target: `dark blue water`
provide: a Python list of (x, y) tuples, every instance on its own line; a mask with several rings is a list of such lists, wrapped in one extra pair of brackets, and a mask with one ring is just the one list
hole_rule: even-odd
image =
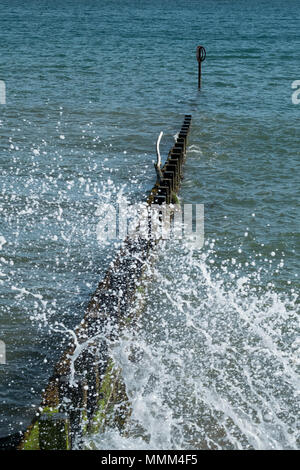
[[(149, 351), (143, 370), (152, 362), (161, 373), (155, 383), (166, 383), (165, 387), (152, 386), (157, 398), (150, 397), (141, 379), (139, 389), (132, 388), (131, 370), (125, 367), (124, 348), (118, 357), (127, 373), (127, 386), (137, 401), (134, 418), (149, 437), (139, 435), (132, 424), (127, 442), (109, 433), (106, 446), (145, 445), (169, 448), (296, 448), (297, 386), (296, 364), (299, 359), (297, 296), (299, 289), (299, 105), (293, 105), (291, 83), (300, 78), (300, 3), (296, 1), (191, 1), (146, 2), (130, 1), (9, 1), (1, 3), (0, 28), (0, 79), (6, 82), (6, 105), (0, 105), (1, 212), (0, 295), (0, 339), (6, 343), (7, 365), (0, 365), (0, 437), (24, 428), (34, 415), (43, 389), (71, 328), (81, 320), (85, 306), (114, 252), (114, 245), (99, 246), (96, 235), (97, 209), (101, 204), (117, 200), (121, 192), (128, 202), (141, 201), (154, 182), (153, 160), (157, 135), (163, 130), (162, 152), (166, 155), (186, 113), (194, 115), (181, 194), (182, 202), (205, 204), (205, 248), (191, 258), (183, 247), (167, 246), (166, 259), (175, 260), (171, 268), (161, 255), (154, 280), (148, 287), (149, 315), (156, 319), (150, 334), (139, 345)], [(197, 66), (195, 51), (198, 43), (206, 46), (207, 58), (203, 65), (202, 92), (197, 91)], [(160, 322), (166, 322), (169, 342), (159, 341)], [(177, 305), (160, 303), (170, 288)], [(160, 413), (151, 405), (161, 399)], [(191, 384), (184, 371), (193, 370)], [(167, 431), (162, 437), (159, 432), (163, 425)], [(173, 388), (179, 379), (180, 393)], [(153, 361), (163, 356), (167, 362)], [(211, 333), (218, 345), (208, 338)], [(146, 311), (144, 321), (150, 323)]]

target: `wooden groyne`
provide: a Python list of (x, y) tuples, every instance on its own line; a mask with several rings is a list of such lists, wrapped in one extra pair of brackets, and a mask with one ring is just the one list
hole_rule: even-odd
[[(28, 428), (19, 446), (19, 450), (39, 450), (72, 449), (82, 447), (82, 438), (89, 433), (102, 432), (107, 425), (117, 426), (121, 430), (130, 414), (130, 405), (121, 376), (121, 372), (114, 364), (109, 354), (108, 342), (119, 336), (122, 330), (133, 324), (136, 313), (132, 313), (132, 306), (137, 298), (137, 293), (143, 289), (143, 277), (147, 261), (157, 240), (149, 236), (145, 237), (139, 234), (126, 238), (104, 278), (99, 284), (90, 301), (81, 322), (75, 330), (74, 337), (54, 368), (54, 372), (43, 394), (39, 414)], [(191, 115), (185, 115), (183, 125), (162, 169), (163, 179), (154, 185), (147, 199), (147, 206), (176, 203), (185, 161), (187, 142), (191, 121)]]

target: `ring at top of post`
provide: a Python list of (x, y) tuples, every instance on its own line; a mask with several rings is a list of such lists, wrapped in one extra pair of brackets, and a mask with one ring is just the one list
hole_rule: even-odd
[(206, 56), (206, 51), (204, 47), (202, 46), (197, 46), (196, 55), (198, 63), (199, 62), (203, 62), (205, 60)]

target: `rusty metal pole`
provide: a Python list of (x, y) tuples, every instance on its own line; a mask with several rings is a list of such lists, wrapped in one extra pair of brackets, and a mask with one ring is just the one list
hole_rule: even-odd
[(198, 89), (202, 88), (201, 87), (201, 61), (199, 61), (198, 64)]
[(197, 46), (196, 52), (196, 56), (198, 63), (198, 87), (199, 91), (201, 87), (201, 63), (205, 60), (206, 56), (206, 51), (204, 47), (202, 46)]

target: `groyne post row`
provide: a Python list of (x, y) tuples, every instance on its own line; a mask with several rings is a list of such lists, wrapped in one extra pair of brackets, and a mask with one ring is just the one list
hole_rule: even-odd
[[(120, 372), (114, 365), (109, 353), (109, 344), (120, 335), (122, 330), (134, 324), (136, 313), (132, 311), (132, 306), (137, 297), (137, 293), (143, 290), (143, 276), (148, 258), (156, 240), (138, 235), (127, 237), (103, 279), (99, 284), (88, 305), (83, 319), (75, 330), (75, 336), (54, 368), (54, 372), (43, 394), (40, 412), (26, 431), (19, 446), (19, 450), (54, 450), (80, 448), (85, 434), (103, 431), (108, 424), (122, 428), (130, 414), (130, 406)], [(163, 178), (154, 185), (147, 199), (148, 206), (176, 203), (186, 156), (187, 141), (191, 122), (191, 115), (185, 115), (183, 125), (162, 169)]]

